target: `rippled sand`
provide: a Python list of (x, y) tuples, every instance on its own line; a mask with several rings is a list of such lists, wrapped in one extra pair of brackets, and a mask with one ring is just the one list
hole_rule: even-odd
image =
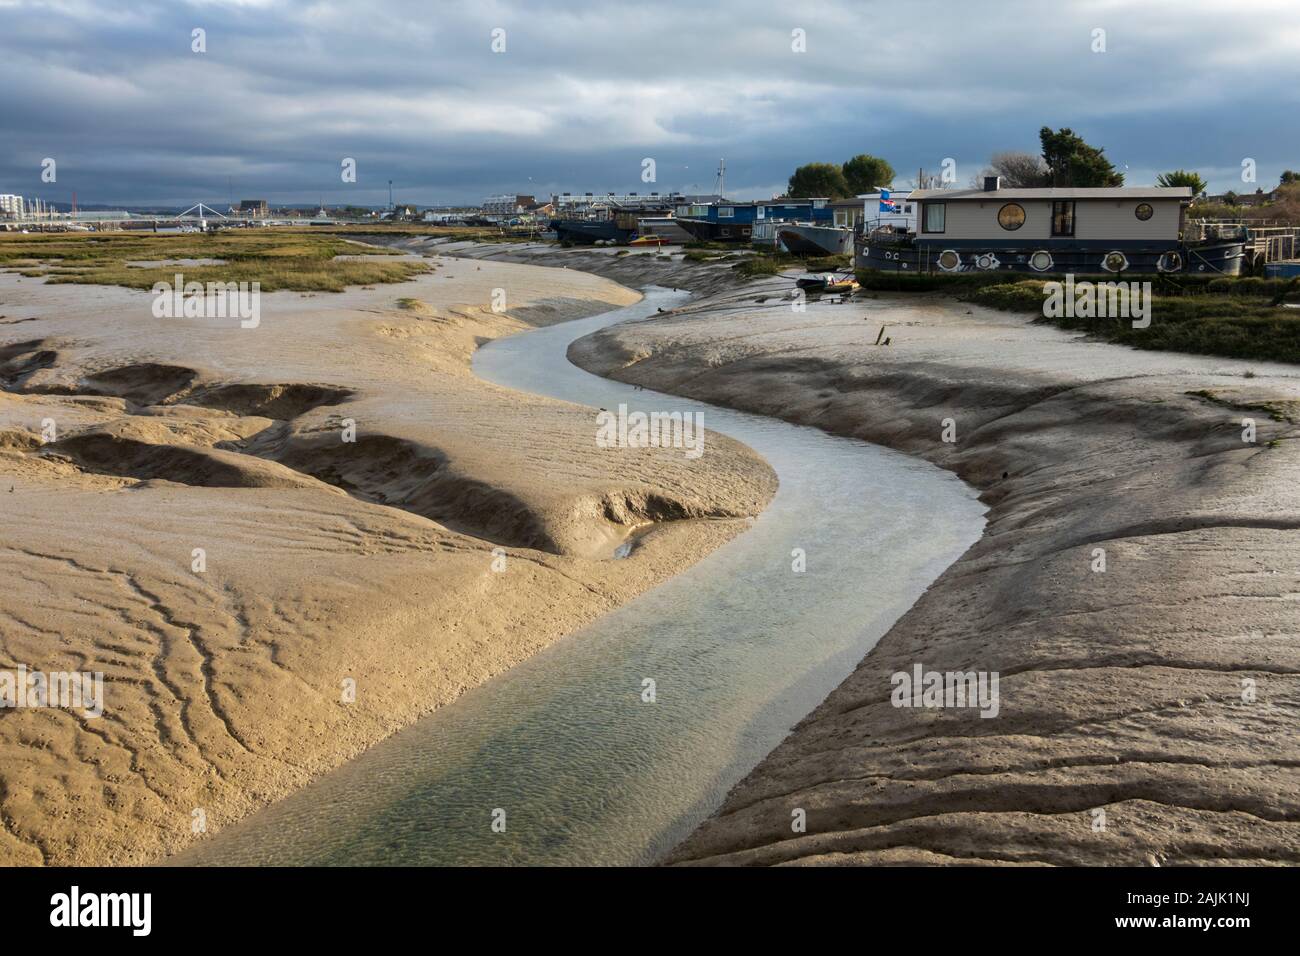
[[(745, 527), (775, 491), (771, 470), (737, 443), (710, 435), (710, 453), (692, 462), (670, 448), (599, 453), (592, 411), (491, 386), (470, 375), (469, 356), (482, 340), (635, 302), (637, 293), (594, 276), (524, 266), (443, 260), (435, 272), (410, 282), (331, 295), (264, 294), (260, 326), (245, 330), (233, 319), (155, 319), (148, 293), (0, 277), (0, 493), (6, 507), (0, 546), (0, 667), (104, 671), (106, 712), (96, 720), (63, 709), (0, 710), (0, 863), (148, 862), (193, 842), (201, 821), (210, 832), (277, 798), (682, 568)], [(651, 525), (626, 560), (610, 560), (620, 542)], [(505, 312), (492, 311), (494, 290), (505, 290)]]

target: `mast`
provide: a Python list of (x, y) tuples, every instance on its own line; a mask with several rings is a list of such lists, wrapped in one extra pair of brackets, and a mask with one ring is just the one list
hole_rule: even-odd
[(719, 165), (715, 187), (717, 195), (725, 198), (725, 157), (719, 160)]

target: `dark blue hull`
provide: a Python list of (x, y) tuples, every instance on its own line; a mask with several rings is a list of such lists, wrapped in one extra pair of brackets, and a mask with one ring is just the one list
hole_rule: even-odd
[(550, 221), (550, 228), (554, 230), (559, 241), (583, 245), (589, 245), (601, 242), (625, 244), (635, 235), (635, 230), (620, 228), (614, 221), (596, 220), (566, 220), (559, 219)]
[(940, 274), (962, 272), (1002, 272), (1026, 274), (1058, 274), (1179, 273), (1241, 275), (1245, 259), (1245, 249), (1243, 241), (1153, 244), (1149, 242), (1113, 241), (1041, 240), (1032, 245), (1001, 245), (969, 240), (944, 240), (942, 236), (919, 236), (908, 239), (859, 239), (855, 252), (855, 264), (858, 268)]
[(732, 223), (722, 223), (701, 219), (679, 218), (675, 221), (698, 241), (709, 242), (750, 242), (753, 224), (744, 222)]

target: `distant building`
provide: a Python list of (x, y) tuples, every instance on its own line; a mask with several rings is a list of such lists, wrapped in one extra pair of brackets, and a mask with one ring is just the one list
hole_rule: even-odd
[(507, 195), (488, 197), (481, 205), (481, 212), (486, 216), (514, 216), (526, 211), (537, 204), (534, 196), (521, 194)]
[(701, 203), (722, 199), (715, 196), (687, 196), (677, 193), (620, 194), (608, 193), (600, 194), (587, 192), (582, 194), (566, 193), (552, 195), (550, 204), (555, 214), (565, 216), (580, 214), (596, 209), (625, 209), (629, 210), (652, 209), (668, 209), (683, 203)]
[(18, 219), (23, 218), (25, 209), (23, 197), (15, 194), (0, 194), (0, 218), (9, 218)]
[(265, 218), (268, 214), (268, 205), (266, 201), (261, 199), (246, 199), (241, 200), (237, 211), (239, 215), (251, 218)]
[(1258, 187), (1254, 193), (1239, 193), (1231, 192), (1201, 197), (1207, 202), (1220, 204), (1235, 205), (1246, 207), (1257, 206), (1276, 201), (1279, 197), (1279, 189), (1267, 192)]

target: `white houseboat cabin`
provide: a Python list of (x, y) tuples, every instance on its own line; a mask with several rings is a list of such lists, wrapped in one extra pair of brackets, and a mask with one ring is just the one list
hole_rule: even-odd
[(1239, 274), (1245, 249), (1241, 237), (1189, 236), (1184, 214), (1192, 198), (1189, 187), (1139, 187), (1002, 189), (996, 176), (987, 178), (983, 189), (930, 189), (913, 191), (908, 199), (917, 207), (917, 226), (907, 238), (864, 229), (857, 251), (858, 266), (896, 271), (950, 272), (999, 270), (1036, 273), (1203, 272)]

